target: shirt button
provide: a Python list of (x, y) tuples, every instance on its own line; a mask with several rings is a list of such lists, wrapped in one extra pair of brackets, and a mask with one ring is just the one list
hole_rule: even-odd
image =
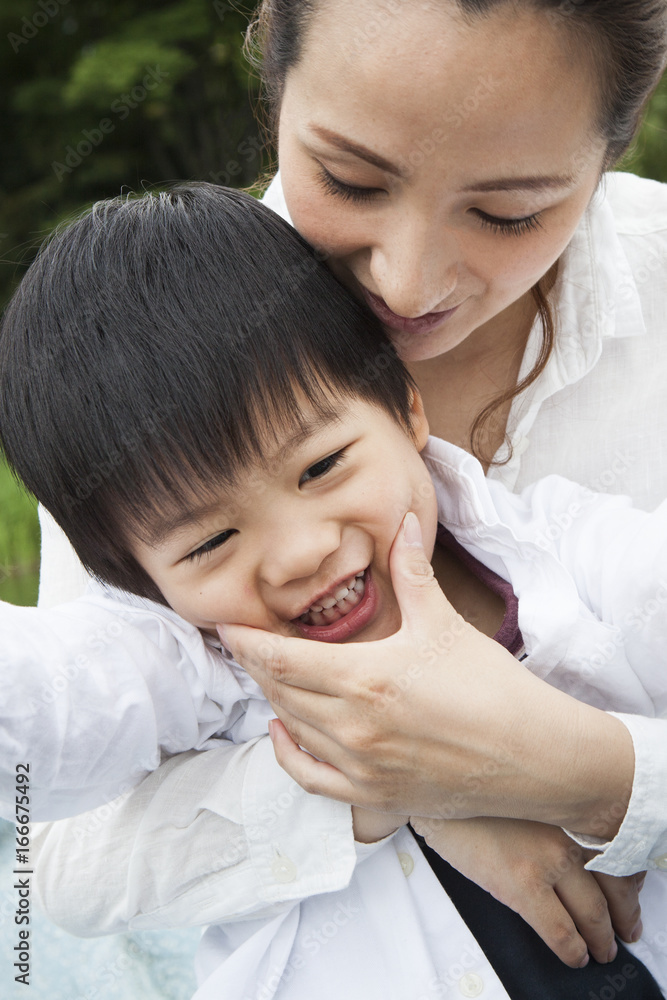
[(297, 867), (292, 860), (282, 855), (275, 858), (271, 866), (272, 873), (278, 883), (289, 883), (294, 881), (297, 876)]
[(484, 989), (484, 983), (481, 977), (474, 973), (468, 973), (459, 980), (458, 987), (461, 994), (465, 997), (473, 998), (480, 996)]
[(654, 859), (656, 865), (658, 869), (667, 870), (667, 853)]
[(403, 873), (406, 878), (411, 874), (414, 868), (414, 861), (411, 855), (405, 852), (399, 852), (398, 857)]

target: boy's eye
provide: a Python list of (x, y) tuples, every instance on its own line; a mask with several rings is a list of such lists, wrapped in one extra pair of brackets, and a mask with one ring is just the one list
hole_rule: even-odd
[(194, 551), (185, 557), (188, 560), (195, 560), (207, 555), (224, 544), (236, 531), (232, 529), (220, 533), (206, 542)]
[(327, 457), (320, 460), (306, 470), (299, 481), (299, 486), (307, 482), (322, 477), (338, 465), (343, 455), (345, 448)]

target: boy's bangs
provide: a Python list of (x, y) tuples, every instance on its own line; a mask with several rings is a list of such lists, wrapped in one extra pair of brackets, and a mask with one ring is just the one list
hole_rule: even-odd
[[(191, 511), (218, 504), (223, 500), (228, 513), (251, 503), (258, 484), (252, 475), (253, 469), (270, 474), (283, 468), (286, 442), (310, 436), (313, 426), (336, 422), (343, 408), (354, 396), (335, 385), (327, 387), (306, 369), (295, 373), (293, 379), (277, 378), (274, 370), (270, 383), (254, 385), (238, 398), (236, 412), (210, 412), (205, 423), (202, 413), (183, 412), (174, 420), (175, 412), (162, 413), (160, 424), (143, 447), (133, 450), (130, 467), (120, 470), (115, 482), (108, 482), (105, 492), (103, 519), (108, 523), (118, 518), (117, 529), (131, 545), (132, 536), (149, 545), (159, 544), (165, 533), (165, 525), (174, 525)], [(187, 433), (187, 427), (201, 429), (201, 433)]]

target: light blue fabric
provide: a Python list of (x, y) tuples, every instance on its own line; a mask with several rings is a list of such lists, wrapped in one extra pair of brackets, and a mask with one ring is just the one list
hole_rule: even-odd
[(29, 988), (14, 980), (19, 971), (13, 968), (19, 928), (13, 921), (19, 898), (13, 882), (21, 876), (14, 875), (16, 851), (14, 825), (0, 819), (0, 979), (2, 1000), (189, 1000), (195, 990), (193, 964), (201, 930), (140, 932), (103, 938), (81, 939), (70, 935), (53, 925), (35, 906), (34, 894), (31, 894), (30, 950), (32, 954)]

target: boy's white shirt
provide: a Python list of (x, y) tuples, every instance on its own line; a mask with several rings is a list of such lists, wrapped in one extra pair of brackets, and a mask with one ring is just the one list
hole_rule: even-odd
[[(199, 961), (201, 979), (212, 977), (198, 997), (243, 996), (266, 986), (268, 958), (294, 981), (290, 997), (314, 996), (309, 963), (294, 965), (296, 955), (308, 952), (308, 934), (339, 916), (336, 944), (318, 951), (317, 976), (344, 961), (362, 982), (369, 974), (365, 960), (382, 925), (371, 887), (381, 885), (384, 911), (401, 914), (386, 934), (406, 933), (400, 962), (383, 960), (385, 972), (368, 983), (364, 997), (408, 996), (380, 991), (390, 982), (441, 980), (462, 949), (472, 963), (463, 974), (480, 977), (495, 998), (507, 995), (405, 829), (376, 845), (354, 845), (349, 806), (304, 793), (276, 764), (265, 724), (273, 714), (252, 679), (170, 610), (112, 591), (83, 598), (79, 605), (84, 619), (89, 608), (117, 609), (121, 621), (143, 636), (144, 624), (163, 671), (168, 647), (181, 650), (172, 700), (162, 677), (145, 667), (131, 713), (150, 713), (153, 685), (165, 701), (160, 717), (171, 719), (170, 748), (187, 737), (178, 720), (186, 717), (202, 748), (216, 746), (212, 752), (176, 756), (120, 800), (89, 814), (37, 831), (34, 844), (41, 871), (38, 890), (49, 916), (67, 929), (83, 935), (188, 924), (225, 923), (206, 932)], [(667, 673), (664, 654), (667, 625), (667, 503), (652, 514), (634, 510), (626, 498), (595, 495), (559, 477), (550, 477), (518, 497), (486, 479), (477, 460), (451, 445), (431, 437), (424, 455), (436, 488), (440, 521), (482, 562), (510, 580), (519, 601), (519, 621), (528, 654), (525, 665), (547, 681), (596, 706), (622, 712), (638, 752), (632, 803), (618, 835), (598, 856), (588, 867), (616, 874), (667, 867), (667, 733)], [(667, 876), (657, 870), (642, 898), (646, 932), (635, 952), (663, 984), (667, 984), (667, 950), (660, 934), (667, 912)], [(107, 771), (117, 759), (124, 766), (124, 750), (114, 736), (107, 747)], [(66, 728), (59, 733), (58, 756), (77, 758)], [(125, 685), (118, 718), (122, 728), (129, 685)], [(32, 754), (35, 779), (43, 763)], [(193, 720), (201, 712), (206, 720), (198, 730)], [(448, 945), (436, 944), (438, 927)], [(67, 692), (77, 693), (76, 677)]]

